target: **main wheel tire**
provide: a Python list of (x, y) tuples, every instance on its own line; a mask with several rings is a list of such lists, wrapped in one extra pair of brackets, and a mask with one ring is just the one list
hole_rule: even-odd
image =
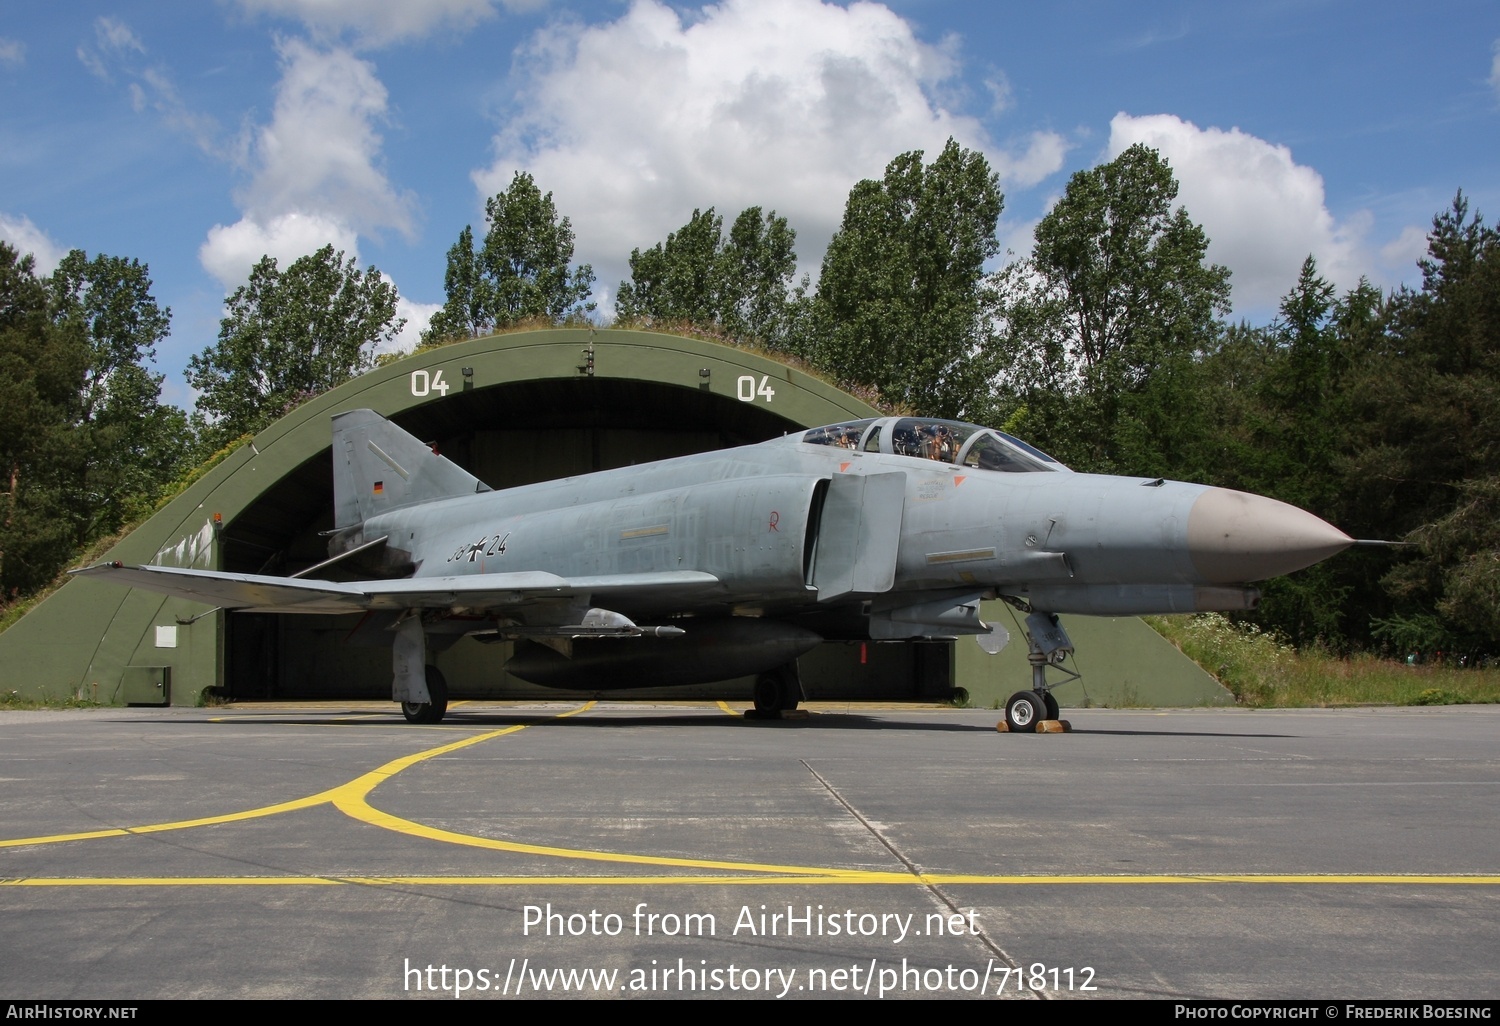
[(756, 713), (762, 717), (777, 717), (782, 709), (786, 690), (780, 674), (773, 672), (769, 672), (758, 675), (754, 688), (754, 705)]
[(1044, 692), (1043, 696), (1045, 707), (1045, 718), (1051, 720), (1058, 720), (1060, 717), (1060, 708), (1058, 703), (1049, 690), (1049, 692)]
[(1046, 708), (1042, 696), (1035, 692), (1029, 690), (1015, 693), (1007, 702), (1005, 711), (1008, 731), (1022, 733), (1035, 732), (1038, 722), (1046, 717)]
[(793, 664), (779, 674), (781, 681), (781, 703), (780, 707), (783, 712), (796, 710), (801, 699), (802, 688), (796, 668)]
[(435, 724), (441, 722), (446, 712), (448, 697), (448, 691), (445, 677), (435, 665), (427, 665), (425, 674), (427, 687), (431, 701), (428, 703), (402, 702), (402, 712), (408, 722), (420, 724)]

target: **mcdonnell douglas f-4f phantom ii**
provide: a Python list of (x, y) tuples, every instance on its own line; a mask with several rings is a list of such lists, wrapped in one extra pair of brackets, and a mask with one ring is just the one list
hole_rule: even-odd
[[(411, 722), (437, 723), (447, 710), (447, 686), (428, 654), (464, 636), (517, 642), (507, 670), (538, 685), (600, 689), (696, 684), (756, 674), (755, 708), (766, 715), (794, 707), (803, 695), (795, 661), (825, 639), (909, 641), (975, 636), (992, 651), (1008, 636), (980, 619), (980, 600), (1001, 597), (1025, 613), (1033, 684), (1006, 703), (1009, 728), (1026, 732), (1058, 712), (1046, 674), (1073, 650), (1056, 614), (1126, 615), (1254, 608), (1259, 596), (1251, 584), (1305, 567), (1353, 545), (1353, 539), (1310, 513), (1266, 497), (1197, 484), (1076, 473), (1015, 437), (971, 424), (914, 417), (865, 419), (816, 428), (761, 443), (496, 491), (371, 410), (356, 410), (333, 417), (335, 528), (329, 535), (329, 559), (293, 578), (111, 562), (74, 571), (235, 611), (321, 614), (359, 612), (392, 640), (394, 696)], [(370, 579), (345, 582), (309, 578), (338, 564)]]

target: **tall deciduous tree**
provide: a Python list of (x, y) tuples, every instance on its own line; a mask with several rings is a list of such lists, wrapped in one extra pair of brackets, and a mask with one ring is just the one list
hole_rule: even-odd
[(482, 273), (480, 260), (474, 246), (472, 226), (465, 226), (455, 244), (448, 250), (445, 277), (446, 304), (432, 318), (423, 336), (424, 341), (474, 337), (492, 329), (494, 301), (492, 283)]
[(785, 218), (755, 206), (742, 211), (733, 224), (720, 255), (723, 280), (721, 320), (729, 334), (757, 339), (775, 348), (784, 348), (789, 344), (790, 318), (789, 305), (794, 301), (791, 289), (796, 268), (795, 233)]
[(620, 284), (616, 305), (617, 313), (624, 320), (686, 320), (708, 327), (720, 321), (723, 278), (721, 262), (722, 242), (722, 218), (710, 207), (706, 212), (695, 209), (688, 222), (661, 242), (646, 250), (634, 249), (630, 255), (631, 280)]
[[(1182, 207), (1176, 207), (1177, 184), (1167, 163), (1155, 150), (1137, 143), (1108, 164), (1074, 174), (1058, 204), (1038, 223), (1033, 257), (997, 280), (999, 311), (1022, 380), (1014, 384), (1027, 397), (1023, 428), (1088, 470), (1117, 470), (1121, 462), (1120, 427), (1137, 437), (1170, 440), (1175, 419), (1160, 414), (1185, 394), (1187, 369), (1184, 362), (1210, 345), (1219, 329), (1217, 318), (1229, 311), (1229, 270), (1206, 262), (1207, 236)], [(1170, 462), (1170, 455), (1131, 453), (1130, 458)], [(1061, 396), (1068, 397), (1068, 421), (1059, 420)]]
[(46, 585), (79, 547), (113, 531), (150, 508), (166, 482), (176, 476), (191, 445), (184, 414), (159, 402), (161, 378), (143, 365), (167, 330), (170, 314), (155, 303), (147, 267), (134, 260), (71, 251), (48, 279), (37, 276), (31, 259), (0, 243), (0, 521), (0, 602)]
[(901, 154), (887, 166), (883, 179), (858, 182), (849, 195), (843, 220), (824, 257), (814, 305), (815, 333), (808, 356), (845, 382), (873, 386), (889, 402), (906, 405), (929, 415), (963, 416), (975, 413), (976, 397), (985, 396), (996, 361), (981, 319), (983, 263), (998, 252), (997, 223), (1004, 202), (995, 176), (982, 154), (963, 149), (951, 138), (935, 160), (924, 166), (921, 150)]
[(72, 503), (79, 518), (78, 543), (119, 529), (154, 501), (161, 487), (181, 473), (193, 450), (192, 437), (183, 411), (159, 402), (163, 376), (148, 370), (144, 363), (154, 357), (156, 344), (168, 335), (171, 312), (159, 306), (152, 293), (148, 268), (136, 260), (99, 254), (90, 259), (84, 251), (73, 250), (61, 262), (48, 281), (52, 320), (76, 331), (86, 343), (89, 359), (79, 392), (76, 411)]
[(351, 259), (327, 246), (315, 253), (298, 259), (281, 272), (274, 257), (264, 257), (252, 270), (249, 282), (228, 297), (217, 343), (189, 360), (187, 381), (201, 392), (196, 408), (209, 424), (210, 443), (221, 443), (244, 433), (260, 430), (296, 402), (340, 384), (372, 365), (374, 349), (393, 340), (405, 322), (396, 317), (397, 290), (374, 267), (361, 271)]
[(77, 325), (57, 325), (50, 316), (46, 285), (36, 276), (33, 260), (0, 241), (0, 487), (4, 492), (0, 523), (0, 601), (8, 601), (45, 583), (73, 547), (75, 531), (65, 498), (65, 465), (72, 462), (69, 429), (77, 417), (80, 386), (88, 365), (88, 351)]
[(713, 209), (694, 212), (688, 223), (649, 250), (633, 250), (630, 259), (632, 279), (620, 285), (616, 312), (624, 320), (685, 320), (778, 348), (785, 345), (791, 282), (796, 267), (795, 234), (784, 218), (751, 206), (737, 216), (726, 239), (722, 219)]
[(560, 323), (572, 317), (585, 317), (596, 307), (590, 300), (594, 276), (590, 264), (570, 268), (574, 250), (574, 233), (569, 218), (559, 216), (551, 192), (543, 195), (530, 174), (517, 171), (509, 188), (486, 201), (487, 232), (481, 245), (476, 248), (471, 227), (467, 225), (449, 252), (445, 283), (447, 302), (433, 318), (423, 337), (424, 342), (470, 337), (538, 317)]
[(92, 356), (80, 398), (83, 419), (90, 422), (98, 416), (109, 416), (111, 406), (127, 405), (129, 416), (140, 412), (134, 390), (122, 385), (121, 378), (138, 371), (143, 360), (155, 357), (155, 345), (167, 335), (171, 317), (170, 310), (159, 307), (151, 293), (149, 270), (137, 260), (101, 255), (90, 258), (81, 250), (73, 250), (58, 264), (49, 281), (54, 317), (76, 320), (84, 331)]

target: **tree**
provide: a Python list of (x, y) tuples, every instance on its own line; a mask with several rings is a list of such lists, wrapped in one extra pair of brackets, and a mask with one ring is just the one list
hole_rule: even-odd
[(788, 318), (789, 291), (796, 264), (794, 231), (774, 211), (763, 215), (761, 207), (749, 207), (737, 217), (726, 240), (721, 219), (711, 207), (706, 213), (695, 209), (688, 223), (649, 250), (633, 250), (630, 259), (632, 281), (621, 283), (616, 306), (622, 320), (684, 320), (778, 348), (785, 346)]
[(1340, 331), (1340, 307), (1333, 284), (1319, 275), (1313, 256), (1305, 259), (1297, 283), (1281, 302), (1279, 319), (1267, 330), (1267, 342), (1273, 347), (1260, 386), (1261, 416), (1256, 426), (1265, 460), (1259, 469), (1263, 480), (1246, 483), (1274, 492), (1277, 497), (1327, 517), (1335, 515), (1341, 477), (1336, 464), (1344, 447), (1347, 412), (1342, 409), (1343, 381), (1348, 361)]
[(1174, 207), (1178, 187), (1167, 162), (1156, 151), (1137, 143), (1108, 164), (1073, 175), (1062, 199), (1037, 226), (1034, 258), (1038, 273), (1057, 289), (1070, 354), (1081, 363), (1087, 376), (1121, 357), (1115, 370), (1127, 386), (1143, 380), (1164, 356), (1193, 349), (1214, 333), (1214, 315), (1229, 312), (1229, 269), (1204, 263), (1208, 238), (1183, 207)]
[(152, 283), (147, 268), (136, 260), (100, 255), (90, 260), (82, 250), (72, 250), (60, 263), (48, 281), (55, 318), (76, 319), (84, 330), (92, 354), (81, 397), (84, 421), (91, 421), (112, 405), (131, 400), (130, 392), (121, 390), (119, 378), (155, 355), (155, 345), (168, 335), (171, 311), (159, 307), (150, 291)]
[(0, 515), (0, 601), (8, 601), (47, 582), (74, 547), (75, 527), (65, 499), (66, 468), (72, 461), (70, 427), (77, 415), (80, 387), (88, 366), (88, 351), (77, 325), (58, 325), (51, 319), (45, 282), (36, 277), (33, 260), (0, 241), (0, 472), (3, 476), (4, 502)]
[(594, 275), (590, 264), (568, 269), (574, 253), (574, 233), (569, 219), (558, 215), (551, 193), (542, 195), (530, 173), (516, 172), (509, 188), (486, 201), (487, 232), (482, 245), (476, 250), (471, 226), (466, 226), (454, 247), (449, 250), (445, 284), (447, 300), (422, 336), (424, 342), (471, 337), (536, 317), (560, 323), (572, 317), (585, 317), (596, 308), (590, 300)]
[[(1062, 383), (1069, 394), (1069, 420), (1059, 420), (1055, 408), (1029, 418), (1025, 428), (1068, 458), (1091, 470), (1121, 469), (1120, 427), (1138, 438), (1156, 438), (1166, 445), (1175, 435), (1175, 416), (1162, 417), (1164, 405), (1181, 396), (1190, 373), (1185, 362), (1211, 345), (1229, 305), (1229, 270), (1206, 262), (1207, 236), (1176, 203), (1177, 184), (1166, 161), (1154, 150), (1137, 143), (1108, 164), (1074, 174), (1058, 204), (1038, 224), (1032, 259), (997, 282), (999, 311), (1017, 365), (1033, 377), (1014, 385), (1046, 406), (1048, 389)], [(1146, 452), (1129, 457), (1162, 462), (1162, 454)]]
[(73, 430), (77, 437), (72, 505), (86, 521), (79, 525), (77, 544), (118, 530), (154, 502), (163, 485), (179, 476), (194, 448), (186, 417), (179, 409), (159, 402), (163, 376), (148, 370), (144, 362), (155, 357), (155, 345), (169, 333), (171, 314), (153, 298), (148, 268), (137, 260), (100, 254), (91, 259), (82, 250), (73, 250), (63, 259), (48, 281), (51, 317), (58, 325), (69, 325), (81, 335), (90, 355), (80, 389)]
[(741, 212), (734, 222), (720, 254), (723, 284), (720, 318), (726, 330), (733, 335), (757, 339), (775, 348), (785, 348), (788, 343), (792, 279), (796, 270), (795, 231), (774, 210), (762, 215), (761, 207), (753, 206)]
[(842, 222), (825, 255), (814, 303), (814, 338), (807, 356), (845, 382), (873, 386), (886, 401), (938, 416), (966, 416), (986, 397), (997, 359), (981, 319), (983, 263), (999, 250), (995, 228), (1004, 203), (997, 179), (982, 154), (964, 150), (951, 138), (933, 164), (924, 167), (922, 150), (896, 156), (880, 180), (863, 180), (851, 190)]
[[(1350, 446), (1347, 383), (1353, 310), (1380, 297), (1365, 281), (1339, 300), (1333, 284), (1319, 274), (1314, 257), (1307, 257), (1295, 284), (1282, 300), (1278, 318), (1268, 327), (1256, 330), (1240, 329), (1233, 334), (1243, 346), (1240, 363), (1254, 368), (1238, 380), (1227, 372), (1233, 359), (1223, 345), (1203, 355), (1200, 395), (1204, 412), (1202, 437), (1189, 444), (1189, 479), (1269, 495), (1308, 510), (1352, 530), (1343, 461)], [(1361, 582), (1369, 594), (1371, 581), (1360, 579), (1361, 563), (1350, 555), (1262, 584), (1264, 599), (1255, 620), (1298, 644), (1320, 640), (1338, 646), (1348, 634), (1349, 599)], [(1369, 610), (1355, 620), (1362, 624)]]
[(218, 343), (189, 359), (187, 382), (200, 391), (196, 411), (207, 422), (210, 450), (243, 433), (260, 430), (298, 401), (341, 384), (372, 365), (374, 348), (391, 343), (405, 323), (396, 317), (397, 290), (374, 267), (362, 271), (330, 245), (279, 270), (276, 259), (266, 255), (252, 270), (249, 281), (226, 299), (228, 313), (221, 321)]
[(159, 403), (161, 377), (143, 366), (169, 328), (170, 312), (156, 304), (147, 267), (135, 260), (71, 251), (49, 278), (37, 277), (31, 260), (0, 244), (0, 471), (4, 478), (3, 508), (0, 512), (0, 586), (5, 601), (44, 586), (83, 546), (147, 513), (166, 483), (177, 476), (192, 445), (184, 413)]
[(482, 273), (478, 256), (475, 251), (471, 226), (465, 226), (454, 246), (448, 251), (445, 278), (446, 304), (430, 320), (428, 329), (423, 333), (423, 341), (475, 337), (490, 329), (493, 325), (492, 310), (494, 303), (491, 284)]
[(630, 255), (631, 282), (621, 282), (616, 303), (617, 314), (624, 320), (686, 320), (706, 327), (715, 325), (721, 320), (723, 283), (722, 250), (722, 218), (710, 207), (706, 212), (695, 209), (688, 223), (668, 235), (666, 240), (645, 251), (634, 249)]
[(1474, 646), (1500, 644), (1500, 532), (1495, 517), (1500, 511), (1500, 425), (1494, 413), (1500, 406), (1500, 231), (1470, 212), (1461, 192), (1450, 209), (1434, 218), (1420, 291), (1401, 290), (1390, 300), (1384, 349), (1371, 360), (1377, 369), (1357, 394), (1353, 420), (1368, 431), (1353, 470), (1371, 482), (1386, 512), (1385, 531), (1406, 533), (1415, 545), (1383, 581), (1402, 615), (1417, 616), (1437, 611)]

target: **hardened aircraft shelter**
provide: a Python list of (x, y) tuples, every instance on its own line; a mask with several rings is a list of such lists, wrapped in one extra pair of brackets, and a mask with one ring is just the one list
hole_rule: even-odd
[[(330, 417), (350, 409), (373, 408), (497, 489), (761, 441), (793, 430), (880, 414), (864, 402), (800, 370), (746, 349), (666, 333), (584, 328), (507, 333), (431, 349), (377, 368), (298, 407), (231, 454), (108, 552), (103, 559), (287, 576), (326, 559), (324, 532), (333, 527)], [(358, 617), (238, 614), (97, 581), (72, 580), (0, 635), (0, 680), (5, 690), (30, 698), (75, 698), (107, 704), (195, 704), (207, 688), (232, 699), (333, 699), (390, 697), (390, 644), (361, 644)], [(990, 602), (983, 614), (1010, 627), (1014, 640), (998, 656), (985, 655), (972, 638), (936, 643), (826, 643), (800, 661), (809, 700), (945, 700), (959, 693), (986, 707), (1029, 685), (1024, 641), (1004, 604)], [(1065, 622), (1079, 648), (1083, 680), (1057, 689), (1062, 705), (1195, 705), (1228, 703), (1228, 692), (1137, 619), (1069, 618)], [(483, 645), (467, 638), (436, 657), (454, 699), (558, 697), (502, 671), (511, 645)], [(614, 693), (610, 697), (749, 699), (754, 681), (747, 678), (696, 687)]]

